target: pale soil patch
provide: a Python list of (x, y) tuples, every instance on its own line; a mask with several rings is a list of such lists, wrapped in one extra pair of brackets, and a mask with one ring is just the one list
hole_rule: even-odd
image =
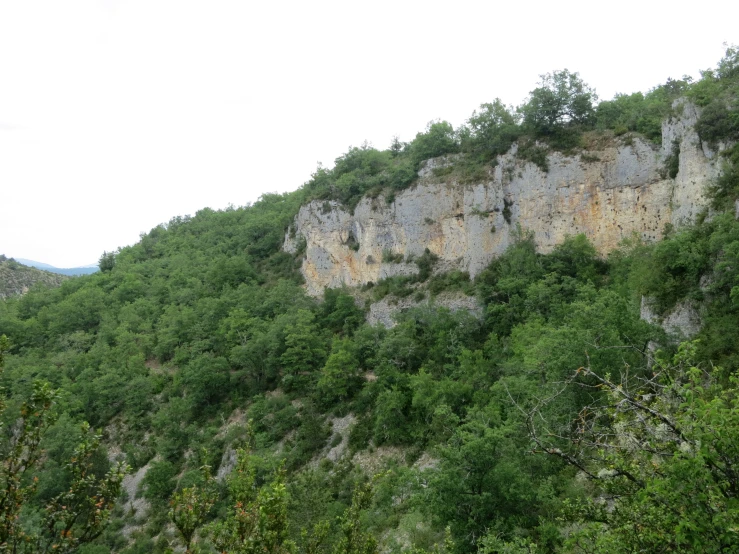
[(351, 413), (341, 418), (333, 418), (331, 421), (333, 434), (329, 440), (329, 444), (333, 443), (334, 439), (337, 435), (341, 437), (341, 442), (329, 450), (325, 457), (333, 462), (337, 461), (343, 456), (347, 449), (348, 445), (349, 436), (351, 429), (356, 422), (356, 417)]
[(421, 471), (428, 469), (436, 469), (438, 466), (439, 460), (433, 457), (427, 452), (423, 452), (421, 456), (415, 462), (412, 467)]
[(366, 450), (357, 452), (352, 459), (352, 462), (359, 466), (365, 472), (370, 475), (380, 472), (385, 466), (389, 462), (393, 461), (400, 464), (405, 464), (405, 458), (406, 450), (400, 447), (388, 446), (374, 447), (374, 451)]
[(131, 518), (135, 523), (126, 523), (121, 532), (126, 539), (130, 539), (133, 533), (141, 529), (141, 525), (145, 520), (150, 508), (150, 503), (144, 498), (137, 498), (140, 488), (141, 483), (155, 458), (137, 471), (135, 473), (126, 475), (122, 482), (122, 490), (127, 491), (128, 499), (123, 506), (125, 513), (131, 514)]

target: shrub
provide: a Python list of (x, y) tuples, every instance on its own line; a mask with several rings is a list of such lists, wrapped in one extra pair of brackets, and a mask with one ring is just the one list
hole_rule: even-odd
[(417, 134), (415, 138), (409, 146), (411, 158), (417, 169), (422, 161), (448, 154), (459, 152), (460, 147), (457, 136), (451, 124), (445, 121), (431, 121), (427, 126), (425, 132)]
[(396, 253), (389, 249), (384, 249), (382, 255), (382, 263), (403, 263), (404, 258), (402, 253)]

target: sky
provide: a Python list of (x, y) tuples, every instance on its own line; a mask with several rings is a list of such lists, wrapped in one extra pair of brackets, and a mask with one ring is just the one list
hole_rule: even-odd
[(394, 135), (408, 142), (432, 120), (443, 119), (460, 126), (480, 104), (500, 97), (506, 104), (520, 105), (543, 73), (566, 68), (576, 72), (606, 100), (619, 92), (645, 91), (671, 77), (699, 76), (699, 70), (713, 67), (725, 51), (723, 43), (739, 44), (739, 2), (709, 0), (684, 5), (663, 1), (582, 2), (569, 0), (516, 2), (474, 1), (360, 1), (95, 0), (0, 0), (0, 253), (66, 267), (95, 264), (103, 252), (138, 242), (140, 234), (178, 215), (194, 214), (200, 209), (247, 205), (266, 192), (291, 192), (310, 179), (319, 162), (328, 167), (351, 146), (367, 143), (387, 149)]

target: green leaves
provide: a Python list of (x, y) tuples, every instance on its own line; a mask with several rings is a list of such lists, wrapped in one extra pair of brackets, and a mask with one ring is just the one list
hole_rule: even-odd
[(248, 451), (239, 449), (237, 465), (229, 479), (232, 507), (224, 519), (209, 526), (207, 532), (218, 551), (233, 554), (286, 554), (294, 551), (294, 544), (287, 540), (287, 491), (284, 481), (284, 471), (279, 471), (272, 481), (255, 491), (254, 486), (254, 471), (249, 462)]
[(411, 157), (416, 167), (423, 161), (428, 159), (458, 152), (460, 147), (457, 136), (452, 125), (445, 121), (433, 121), (428, 123), (425, 132), (417, 134), (410, 146)]
[[(27, 519), (34, 510), (31, 501), (38, 484), (37, 472), (44, 454), (40, 447), (43, 437), (56, 418), (53, 408), (60, 396), (47, 382), (35, 381), (30, 397), (20, 407), (19, 419), (8, 444), (2, 444), (0, 466), (0, 550), (34, 553), (53, 552), (68, 553), (77, 551), (79, 546), (90, 542), (101, 534), (110, 516), (110, 512), (120, 492), (120, 486), (127, 467), (120, 463), (101, 477), (94, 472), (95, 459), (100, 447), (101, 436), (90, 432), (89, 424), (82, 424), (82, 440), (64, 467), (71, 477), (69, 488), (53, 498), (39, 513), (40, 527), (30, 531)], [(10, 346), (3, 334), (0, 338), (0, 371), (3, 365), (3, 356)], [(6, 407), (0, 404), (0, 416)]]
[(352, 344), (349, 340), (335, 341), (333, 349), (320, 373), (320, 376), (316, 384), (316, 392), (324, 405), (330, 406), (337, 402), (344, 401), (361, 387), (362, 383), (359, 373), (359, 363)]
[[(648, 379), (629, 378), (625, 373), (618, 382), (596, 375), (589, 367), (577, 371), (583, 380), (591, 379), (606, 393), (607, 403), (593, 403), (582, 411), (570, 446), (555, 447), (552, 433), (535, 432), (534, 438), (539, 446), (587, 472), (596, 488), (594, 496), (583, 506), (579, 518), (584, 522), (603, 521), (598, 534), (591, 534), (592, 526), (574, 534), (570, 544), (590, 543), (595, 552), (680, 551), (715, 553), (732, 551), (739, 548), (739, 474), (733, 464), (739, 455), (739, 392), (735, 378), (728, 387), (720, 384), (721, 369), (705, 372), (690, 364), (696, 351), (694, 345), (685, 344), (671, 361), (657, 359), (652, 377)], [(611, 498), (612, 506), (607, 510), (597, 501), (598, 495)], [(531, 430), (537, 425), (530, 419)]]
[(185, 488), (175, 494), (170, 501), (169, 517), (181, 535), (186, 547), (186, 552), (190, 552), (190, 547), (196, 531), (204, 524), (217, 499), (217, 494), (214, 481), (210, 472), (210, 467), (206, 465), (200, 468), (203, 476), (204, 484)]
[(499, 155), (506, 153), (521, 134), (518, 115), (512, 109), (505, 106), (500, 99), (496, 98), (492, 103), (482, 104), (478, 110), (474, 111), (468, 120), (467, 125), (460, 130), (462, 150), (484, 162), (489, 162)]
[(376, 539), (362, 527), (361, 512), (370, 506), (373, 495), (373, 480), (361, 485), (357, 485), (353, 493), (351, 505), (339, 520), (340, 537), (333, 548), (333, 554), (375, 554), (379, 551)]
[(121, 483), (125, 474), (131, 468), (120, 462), (103, 476), (98, 476), (93, 472), (94, 457), (100, 447), (101, 436), (89, 433), (89, 426), (83, 424), (83, 438), (66, 467), (73, 477), (69, 489), (56, 497), (45, 508), (46, 514), (43, 526), (44, 531), (37, 541), (41, 551), (65, 552), (75, 552), (80, 545), (93, 541), (101, 534), (110, 517), (111, 510), (120, 493)]
[(531, 92), (528, 102), (520, 108), (523, 118), (524, 125), (532, 129), (537, 136), (546, 137), (555, 137), (568, 127), (586, 126), (592, 123), (595, 114), (594, 105), (597, 100), (597, 96), (594, 90), (582, 81), (578, 73), (565, 69), (546, 74), (540, 76), (541, 80), (538, 87)]
[(294, 320), (285, 327), (285, 350), (280, 359), (284, 370), (283, 383), (287, 390), (293, 390), (310, 380), (311, 373), (320, 368), (325, 361), (327, 353), (326, 343), (316, 323), (314, 314), (307, 310), (298, 310)]

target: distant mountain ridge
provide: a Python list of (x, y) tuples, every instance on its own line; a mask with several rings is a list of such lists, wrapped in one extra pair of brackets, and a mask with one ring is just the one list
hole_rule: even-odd
[(22, 264), (12, 258), (7, 258), (3, 255), (0, 255), (0, 300), (11, 297), (21, 295), (28, 291), (33, 285), (40, 282), (49, 287), (55, 287), (60, 285), (68, 276), (41, 270), (31, 267)]
[(63, 275), (72, 276), (85, 275), (97, 272), (99, 270), (97, 265), (92, 265), (69, 268), (58, 268), (49, 264), (21, 258), (15, 258), (16, 261), (24, 265), (46, 271)]

